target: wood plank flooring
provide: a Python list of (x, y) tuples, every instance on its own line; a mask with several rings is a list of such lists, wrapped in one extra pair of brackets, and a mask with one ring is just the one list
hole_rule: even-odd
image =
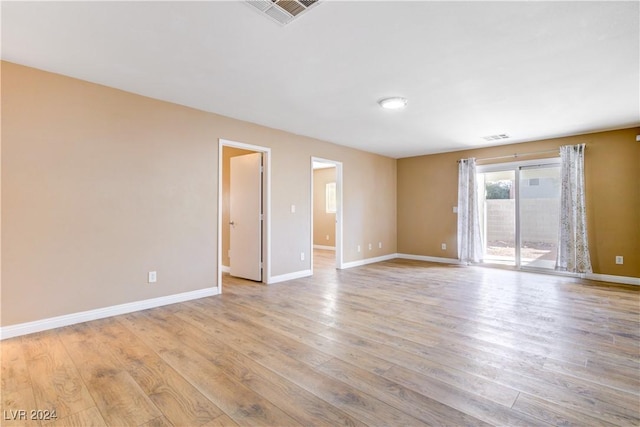
[[(313, 277), (267, 286), (225, 276), (222, 295), (100, 320), (1, 341), (1, 426), (291, 426), (295, 425), (402, 426), (434, 425), (439, 426), (640, 426), (640, 289), (563, 277), (476, 267), (466, 267), (396, 260), (340, 271), (333, 269), (333, 252), (316, 250)], [(56, 420), (31, 420), (32, 410), (56, 410)]]

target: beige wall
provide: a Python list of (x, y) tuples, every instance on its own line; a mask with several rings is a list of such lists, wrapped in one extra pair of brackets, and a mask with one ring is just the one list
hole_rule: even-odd
[[(457, 216), (451, 210), (457, 203), (457, 159), (472, 157), (480, 158), (556, 149), (561, 145), (586, 143), (585, 166), (586, 195), (590, 249), (594, 273), (634, 277), (640, 277), (640, 143), (635, 141), (636, 135), (640, 134), (640, 128), (628, 129), (495, 147), (408, 158), (398, 160), (398, 251), (402, 253), (438, 257), (457, 258), (456, 235)], [(624, 255), (625, 265), (615, 265), (615, 255)], [(441, 243), (447, 243), (447, 251), (441, 250)]]
[(230, 197), (230, 159), (233, 157), (253, 153), (252, 151), (232, 147), (227, 146), (223, 147), (222, 186), (222, 219), (221, 223), (222, 227), (222, 266), (229, 266), (230, 232)]
[[(311, 253), (311, 157), (329, 158), (343, 163), (344, 261), (349, 262), (397, 252), (456, 258), (456, 217), (451, 208), (456, 204), (457, 158), (484, 157), (557, 148), (564, 144), (587, 143), (586, 173), (589, 228), (593, 264), (595, 273), (640, 277), (640, 144), (634, 141), (639, 128), (491, 148), (395, 160), (309, 138), (160, 101), (2, 61), (1, 232), (2, 326), (4, 326), (216, 286), (218, 145), (219, 138), (271, 148), (271, 275), (276, 276), (310, 269), (310, 258), (300, 261), (300, 252)], [(146, 284), (148, 270), (158, 271), (158, 283)], [(614, 255), (624, 255), (625, 265), (615, 265)], [(442, 242), (449, 244), (446, 251), (439, 250)]]
[(314, 178), (313, 182), (314, 186), (313, 193), (314, 202), (313, 221), (313, 244), (317, 245), (335, 247), (335, 223), (336, 213), (326, 213), (326, 185), (332, 182), (336, 182), (336, 167), (313, 170)]
[[(344, 258), (347, 262), (396, 252), (396, 160), (120, 91), (114, 89), (2, 61), (2, 326), (9, 325), (216, 286), (218, 145), (219, 138), (271, 148), (272, 209), (271, 216), (272, 276), (311, 269), (310, 258), (300, 261), (300, 252), (311, 253), (311, 156), (330, 158), (343, 163), (344, 215)], [(384, 249), (357, 253), (355, 246), (382, 240)], [(150, 269), (158, 272), (158, 282), (152, 285), (145, 283)], [(296, 204), (296, 214), (290, 213), (290, 204)]]

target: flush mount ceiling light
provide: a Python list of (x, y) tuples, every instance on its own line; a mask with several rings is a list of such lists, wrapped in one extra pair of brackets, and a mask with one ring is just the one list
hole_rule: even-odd
[(392, 97), (379, 100), (378, 103), (382, 108), (387, 109), (393, 110), (402, 109), (406, 107), (407, 103), (407, 99), (400, 97)]

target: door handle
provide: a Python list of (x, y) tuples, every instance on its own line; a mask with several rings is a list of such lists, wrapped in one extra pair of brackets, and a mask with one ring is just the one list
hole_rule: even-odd
[(234, 221), (230, 221), (229, 223), (231, 226), (235, 226), (235, 222)]

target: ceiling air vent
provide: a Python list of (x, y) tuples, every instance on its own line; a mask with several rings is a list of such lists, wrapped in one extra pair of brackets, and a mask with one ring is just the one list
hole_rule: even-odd
[(505, 134), (497, 134), (499, 135), (495, 135), (487, 136), (483, 137), (484, 140), (489, 141), (493, 141), (507, 139), (509, 138), (509, 135)]
[(286, 25), (320, 2), (320, 0), (244, 0), (249, 4), (262, 13), (282, 25)]

